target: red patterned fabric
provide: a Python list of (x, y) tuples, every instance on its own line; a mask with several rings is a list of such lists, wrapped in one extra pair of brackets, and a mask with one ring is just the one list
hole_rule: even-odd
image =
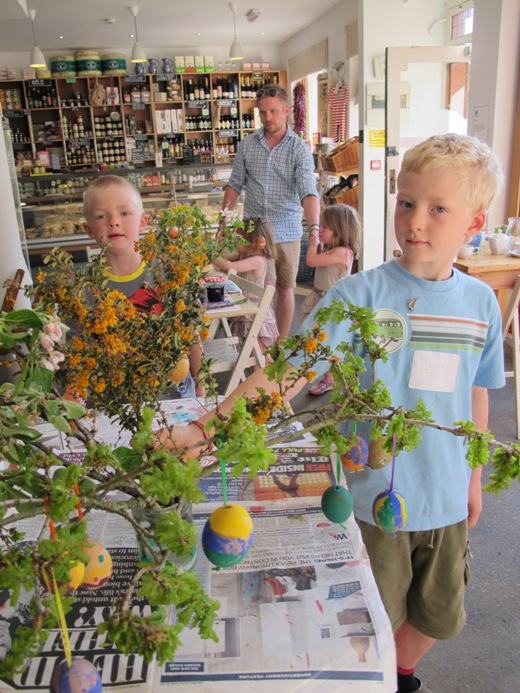
[(349, 101), (349, 94), (347, 85), (343, 84), (337, 90), (335, 86), (330, 90), (329, 103), (332, 108), (331, 118), (332, 122), (332, 135), (335, 142), (340, 142), (346, 140), (347, 126), (347, 108)]

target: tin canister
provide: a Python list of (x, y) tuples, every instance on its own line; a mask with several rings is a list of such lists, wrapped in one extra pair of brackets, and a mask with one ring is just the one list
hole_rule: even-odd
[(78, 76), (88, 77), (90, 76), (102, 76), (101, 65), (101, 59), (99, 51), (93, 50), (85, 50), (75, 52), (76, 71)]
[(74, 55), (62, 55), (51, 58), (51, 73), (53, 78), (59, 78), (76, 77), (76, 64)]
[(123, 76), (127, 74), (126, 58), (123, 54), (117, 53), (113, 53), (101, 56), (101, 66), (103, 75), (108, 76)]

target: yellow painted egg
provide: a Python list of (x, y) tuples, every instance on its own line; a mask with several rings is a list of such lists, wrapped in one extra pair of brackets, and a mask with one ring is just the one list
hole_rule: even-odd
[(387, 440), (386, 435), (369, 442), (369, 451), (367, 465), (373, 469), (381, 469), (392, 461), (392, 454), (383, 447), (383, 443)]
[(180, 358), (170, 375), (170, 381), (176, 384), (182, 381), (187, 375), (189, 371), (189, 362), (188, 358), (184, 356)]
[(85, 566), (84, 575), (81, 587), (87, 590), (96, 590), (108, 583), (112, 575), (112, 558), (106, 548), (99, 542), (92, 542), (83, 550), (86, 555), (88, 555), (89, 559)]
[(248, 554), (252, 544), (254, 536), (252, 519), (249, 514), (241, 505), (229, 504), (219, 508), (212, 513), (206, 522), (202, 535), (202, 546), (205, 554), (209, 561), (218, 567), (231, 567), (241, 562)]
[(83, 580), (85, 572), (85, 564), (79, 560), (69, 571), (70, 579), (68, 585), (69, 589), (73, 591), (77, 589), (81, 584)]

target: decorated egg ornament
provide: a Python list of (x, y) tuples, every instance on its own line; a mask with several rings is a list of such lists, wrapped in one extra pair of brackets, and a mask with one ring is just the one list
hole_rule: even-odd
[(322, 496), (321, 503), (322, 511), (326, 518), (332, 522), (340, 524), (346, 521), (351, 514), (353, 509), (353, 500), (349, 491), (345, 488), (339, 485), (335, 485), (328, 488)]
[(241, 562), (248, 554), (252, 544), (254, 536), (252, 519), (249, 514), (241, 505), (229, 504), (219, 508), (212, 513), (206, 522), (202, 535), (202, 545), (205, 555), (212, 564), (218, 567), (225, 568), (231, 567)]
[(362, 437), (355, 435), (356, 443), (345, 453), (341, 457), (341, 464), (346, 472), (356, 472), (362, 470), (366, 464), (368, 459), (369, 448), (367, 443)]
[(101, 693), (102, 689), (102, 683), (100, 675), (95, 666), (89, 661), (83, 658), (77, 657), (72, 657), (71, 667), (65, 659), (55, 667), (51, 680), (50, 687), (50, 693)]
[(81, 588), (88, 590), (95, 590), (106, 584), (110, 579), (112, 575), (112, 559), (106, 548), (99, 542), (92, 542), (82, 550), (89, 558), (85, 566), (85, 570)]
[(407, 508), (406, 503), (402, 495), (398, 492), (394, 490), (386, 490), (379, 493), (375, 498), (372, 509), (373, 518), (377, 525), (385, 532), (392, 533), (402, 529), (406, 522), (407, 518)]

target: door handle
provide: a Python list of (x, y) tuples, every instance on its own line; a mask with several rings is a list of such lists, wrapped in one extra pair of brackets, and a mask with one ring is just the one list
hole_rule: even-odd
[(389, 174), (389, 194), (395, 194), (396, 192), (396, 169), (390, 169)]

